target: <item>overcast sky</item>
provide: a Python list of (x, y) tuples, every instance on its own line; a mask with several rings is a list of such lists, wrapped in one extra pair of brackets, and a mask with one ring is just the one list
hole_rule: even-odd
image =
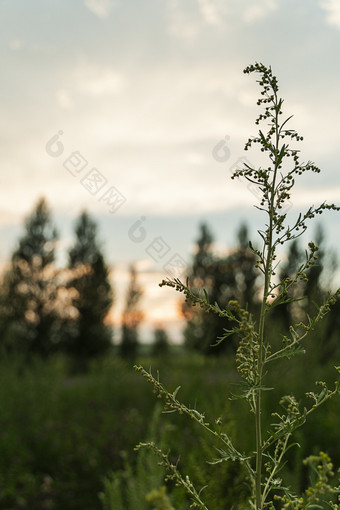
[[(82, 0), (0, 0), (1, 47), (0, 124), (0, 255), (2, 263), (7, 260), (21, 231), (22, 222), (41, 195), (47, 198), (61, 235), (60, 247), (65, 250), (72, 241), (72, 222), (82, 209), (87, 209), (98, 221), (107, 259), (114, 267), (117, 290), (126, 283), (126, 264), (138, 260), (142, 282), (146, 288), (145, 302), (149, 309), (147, 320), (166, 324), (176, 320), (177, 298), (156, 286), (169, 266), (189, 260), (200, 221), (206, 218), (215, 234), (218, 247), (231, 246), (241, 220), (249, 223), (253, 240), (264, 219), (253, 212), (257, 199), (243, 183), (230, 181), (230, 169), (244, 153), (243, 146), (248, 136), (256, 134), (258, 88), (253, 75), (243, 75), (243, 67), (258, 60), (271, 66), (278, 77), (287, 116), (295, 114), (289, 125), (305, 137), (301, 147), (303, 159), (312, 159), (322, 170), (322, 174), (301, 179), (292, 198), (291, 214), (324, 200), (340, 203), (340, 178), (338, 154), (340, 127), (339, 61), (340, 39), (340, 0), (328, 0)], [(339, 250), (339, 217), (326, 214), (323, 223), (329, 245)], [(217, 148), (223, 140), (226, 144), (220, 153)], [(253, 162), (251, 152), (246, 157)]]

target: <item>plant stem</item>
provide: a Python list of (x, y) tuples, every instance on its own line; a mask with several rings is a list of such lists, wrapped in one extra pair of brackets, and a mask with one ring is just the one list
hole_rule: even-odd
[[(262, 510), (261, 501), (262, 497), (261, 490), (262, 466), (262, 427), (261, 418), (262, 396), (262, 392), (260, 388), (256, 391), (255, 404), (255, 414), (256, 436), (256, 460), (255, 479), (256, 501), (256, 510)], [(259, 385), (262, 377), (262, 370), (263, 366), (262, 353), (263, 341), (265, 309), (266, 303), (266, 293), (264, 289), (264, 293), (261, 308), (259, 331), (259, 341), (258, 372), (258, 383)], [(265, 281), (265, 290), (266, 288), (266, 282), (268, 288), (268, 283)], [(267, 279), (267, 269), (266, 271), (266, 281)]]
[(277, 460), (269, 477), (263, 491), (262, 500), (262, 505), (264, 505), (266, 497), (270, 489), (270, 484), (280, 466), (284, 454), (285, 454), (289, 437), (290, 437), (290, 434), (287, 434), (284, 441), (280, 455)]
[[(260, 386), (262, 381), (264, 361), (263, 359), (264, 333), (268, 294), (272, 276), (273, 246), (274, 214), (275, 210), (274, 207), (276, 179), (278, 168), (279, 140), (280, 136), (279, 125), (279, 108), (276, 91), (273, 89), (273, 104), (275, 108), (275, 116), (274, 120), (275, 132), (275, 153), (274, 170), (268, 209), (269, 219), (267, 244), (264, 272), (265, 278), (259, 325), (259, 348), (257, 369), (258, 385)], [(256, 461), (255, 484), (256, 510), (262, 510), (264, 502), (262, 496), (262, 455), (263, 451), (262, 434), (262, 391), (259, 387), (256, 392), (255, 405), (256, 445)]]

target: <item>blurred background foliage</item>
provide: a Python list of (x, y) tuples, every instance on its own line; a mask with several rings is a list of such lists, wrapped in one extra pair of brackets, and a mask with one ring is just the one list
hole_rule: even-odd
[[(2, 276), (0, 294), (0, 510), (82, 510), (134, 508), (147, 509), (186, 509), (190, 505), (181, 491), (164, 482), (164, 473), (149, 452), (135, 452), (134, 448), (139, 441), (154, 440), (170, 449), (171, 457), (199, 488), (208, 485), (203, 492), (209, 508), (231, 507), (236, 504), (241, 508), (247, 497), (246, 476), (238, 464), (224, 463), (211, 466), (207, 461), (214, 459), (214, 444), (186, 416), (162, 415), (150, 388), (132, 368), (134, 359), (158, 372), (162, 381), (172, 392), (180, 385), (179, 399), (206, 414), (208, 421), (221, 418), (223, 425), (243, 452), (254, 449), (252, 419), (242, 401), (229, 399), (238, 389), (239, 378), (234, 366), (234, 355), (238, 338), (231, 337), (216, 348), (211, 346), (229, 324), (186, 303), (180, 303), (186, 322), (182, 345), (172, 345), (166, 330), (157, 327), (149, 344), (142, 344), (137, 330), (144, 317), (139, 303), (144, 290), (139, 286), (137, 270), (131, 265), (130, 281), (121, 323), (121, 343), (114, 345), (112, 327), (107, 324), (106, 315), (114, 303), (114, 292), (108, 280), (109, 269), (105, 261), (94, 220), (84, 211), (75, 224), (75, 240), (69, 251), (67, 268), (56, 268), (55, 257), (58, 237), (46, 202), (42, 198), (26, 221), (24, 234), (12, 256), (8, 270)], [(249, 236), (246, 225), (240, 226), (234, 249), (222, 254), (215, 254), (213, 234), (208, 226), (201, 224), (195, 252), (188, 276), (196, 293), (204, 286), (211, 302), (217, 301), (222, 308), (231, 299), (237, 299), (252, 312), (257, 313), (261, 279), (255, 267), (254, 257), (248, 246)], [(277, 362), (272, 378), (266, 385), (276, 389), (265, 393), (269, 409), (281, 395), (294, 393), (303, 406), (305, 392), (314, 390), (314, 380), (324, 380), (331, 384), (335, 377), (334, 365), (339, 364), (340, 340), (340, 309), (338, 304), (306, 341), (306, 354), (294, 360)], [(303, 300), (277, 308), (271, 316), (266, 333), (274, 345), (279, 343), (289, 324), (313, 315), (314, 303), (320, 304), (331, 288), (336, 266), (336, 256), (329, 251), (320, 226), (315, 235), (319, 250), (318, 265), (311, 267), (308, 282), (295, 287), (293, 297), (308, 296)], [(294, 437), (300, 446), (290, 450), (284, 475), (295, 491), (308, 486), (308, 475), (302, 464), (302, 459), (321, 450), (328, 452), (336, 466), (340, 466), (338, 402), (333, 401), (312, 417), (302, 432), (297, 430)], [(305, 258), (304, 249), (294, 240), (284, 257), (278, 277), (284, 278), (293, 274)], [(269, 427), (272, 417), (268, 414), (264, 416), (265, 428)]]

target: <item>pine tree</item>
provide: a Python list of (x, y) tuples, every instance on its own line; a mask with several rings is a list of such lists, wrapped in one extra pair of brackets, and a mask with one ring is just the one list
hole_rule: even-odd
[[(224, 257), (215, 256), (212, 249), (213, 243), (213, 237), (208, 227), (203, 224), (200, 228), (200, 235), (197, 241), (197, 250), (193, 261), (192, 270), (189, 277), (192, 288), (204, 288), (211, 303), (218, 302), (222, 308), (226, 306), (230, 300), (236, 299), (243, 304), (248, 303), (253, 310), (256, 305), (256, 284), (258, 273), (255, 267), (254, 255), (248, 247), (248, 232), (245, 225), (241, 226), (238, 235), (238, 247), (230, 254)], [(193, 349), (207, 355), (217, 355), (235, 347), (237, 340), (234, 336), (230, 337), (228, 342), (216, 346), (216, 339), (222, 336), (225, 329), (230, 329), (230, 324), (227, 318), (222, 320), (212, 314), (207, 314), (200, 309), (184, 303), (182, 310), (187, 320), (187, 324), (184, 332), (185, 344), (189, 349)]]
[(69, 292), (74, 292), (73, 305), (75, 312), (73, 319), (69, 320), (64, 336), (65, 351), (73, 358), (79, 368), (86, 367), (89, 360), (106, 353), (111, 348), (112, 335), (110, 326), (105, 323), (105, 319), (113, 303), (113, 293), (109, 278), (109, 269), (106, 263), (97, 239), (97, 225), (84, 211), (78, 219), (75, 228), (76, 241), (74, 245), (69, 251), (69, 269), (71, 273), (71, 278), (68, 284)]
[(56, 303), (58, 291), (57, 278), (57, 272), (53, 264), (55, 259), (55, 246), (57, 238), (57, 232), (52, 223), (49, 210), (46, 201), (42, 198), (25, 222), (25, 232), (11, 258), (11, 267), (5, 275), (1, 290), (1, 340), (7, 350), (23, 352), (27, 354), (37, 354), (45, 357), (53, 352), (58, 341), (57, 334), (58, 315), (56, 309)]
[[(288, 335), (290, 324), (306, 321), (315, 314), (316, 306), (321, 306), (327, 298), (328, 292), (332, 292), (332, 278), (336, 270), (337, 263), (334, 258), (327, 256), (325, 246), (325, 238), (323, 230), (319, 224), (315, 234), (316, 244), (318, 248), (316, 255), (318, 259), (316, 263), (310, 267), (306, 273), (308, 281), (301, 280), (287, 291), (287, 297), (293, 302), (282, 304), (273, 310), (268, 319), (268, 331), (273, 332), (284, 329)], [(337, 301), (322, 322), (310, 335), (309, 342), (314, 344), (314, 348), (310, 351), (314, 357), (313, 362), (324, 363), (329, 360), (340, 346), (340, 306)], [(286, 262), (282, 264), (279, 276), (281, 281), (292, 278), (299, 270), (306, 260), (306, 256), (299, 244), (298, 239), (294, 239), (289, 246)], [(274, 346), (279, 341), (272, 332), (271, 341)], [(329, 274), (328, 282), (324, 274)]]
[[(287, 302), (275, 308), (269, 316), (268, 319), (269, 330), (273, 332), (281, 330), (285, 330), (288, 335), (289, 325), (295, 322), (299, 322), (303, 318), (303, 314), (300, 301), (296, 301), (305, 295), (305, 286), (301, 281), (287, 290), (287, 296), (292, 302)], [(300, 247), (298, 239), (295, 239), (290, 243), (285, 262), (282, 262), (279, 277), (280, 281), (286, 281), (292, 278), (297, 274), (299, 269), (305, 261), (305, 255), (303, 251)], [(275, 345), (282, 340), (273, 337), (271, 341)]]
[[(207, 292), (210, 299), (216, 290), (213, 286), (214, 280), (214, 274), (216, 262), (212, 253), (213, 235), (206, 224), (199, 225), (199, 236), (196, 242), (197, 247), (189, 277), (191, 282), (192, 288), (204, 288)], [(215, 321), (201, 312), (201, 310), (193, 307), (185, 301), (182, 306), (182, 312), (187, 321), (184, 332), (185, 346), (190, 350), (195, 350), (205, 353), (209, 350), (211, 343), (214, 343), (214, 329)]]
[(166, 357), (169, 353), (169, 340), (168, 335), (165, 329), (161, 328), (156, 328), (154, 332), (154, 341), (152, 347), (152, 355), (156, 357)]
[[(313, 316), (316, 309), (316, 305), (321, 306), (328, 296), (328, 292), (332, 291), (332, 279), (334, 275), (336, 267), (336, 260), (331, 260), (327, 255), (325, 247), (325, 236), (320, 223), (316, 230), (315, 237), (318, 248), (317, 254), (318, 260), (308, 271), (308, 280), (305, 286), (305, 293), (307, 296), (307, 300), (301, 302), (301, 307), (306, 316)], [(340, 303), (337, 301), (325, 319), (316, 329), (311, 335), (310, 342), (314, 342), (314, 347), (313, 352), (317, 358), (318, 363), (324, 364), (331, 359), (340, 347), (340, 335), (339, 331), (340, 325)], [(328, 271), (329, 277), (329, 281), (325, 276)], [(322, 342), (319, 341), (322, 337)]]
[(137, 273), (133, 264), (130, 268), (130, 283), (127, 291), (125, 308), (122, 315), (122, 322), (120, 352), (121, 356), (127, 359), (133, 360), (136, 356), (139, 342), (138, 333), (138, 327), (143, 318), (143, 314), (139, 308), (139, 304), (143, 294), (143, 292), (137, 281)]

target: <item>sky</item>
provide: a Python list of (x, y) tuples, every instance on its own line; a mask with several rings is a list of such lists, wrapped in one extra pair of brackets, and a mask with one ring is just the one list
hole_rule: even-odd
[[(247, 222), (252, 240), (257, 239), (257, 229), (263, 227), (264, 219), (254, 208), (259, 198), (242, 182), (230, 181), (232, 169), (245, 154), (243, 148), (248, 137), (256, 134), (258, 86), (254, 75), (243, 75), (243, 68), (256, 61), (270, 65), (278, 78), (286, 116), (294, 114), (289, 126), (305, 137), (301, 149), (302, 159), (314, 161), (322, 170), (321, 174), (304, 176), (297, 182), (289, 213), (292, 217), (312, 204), (316, 205), (324, 201), (340, 203), (340, 176), (338, 158), (340, 126), (340, 69), (338, 56), (340, 47), (340, 0), (85, 0), (0, 0), (0, 54), (2, 69), (0, 92), (0, 266), (5, 267), (21, 233), (23, 222), (41, 196), (46, 197), (60, 234), (58, 251), (61, 262), (73, 240), (73, 228), (76, 217), (85, 209), (96, 219), (107, 260), (111, 267), (117, 302), (111, 319), (118, 324), (131, 262), (136, 264), (144, 291), (143, 306), (145, 312), (144, 337), (157, 325), (168, 328), (174, 341), (179, 340), (183, 322), (179, 317), (179, 296), (169, 289), (160, 289), (157, 284), (169, 274), (181, 275), (185, 264), (190, 264), (200, 221), (206, 221), (215, 235), (217, 251), (232, 249), (240, 222)], [(339, 217), (334, 213), (326, 213), (322, 220), (328, 246), (340, 254)], [(255, 164), (257, 155), (246, 152), (247, 159)]]

